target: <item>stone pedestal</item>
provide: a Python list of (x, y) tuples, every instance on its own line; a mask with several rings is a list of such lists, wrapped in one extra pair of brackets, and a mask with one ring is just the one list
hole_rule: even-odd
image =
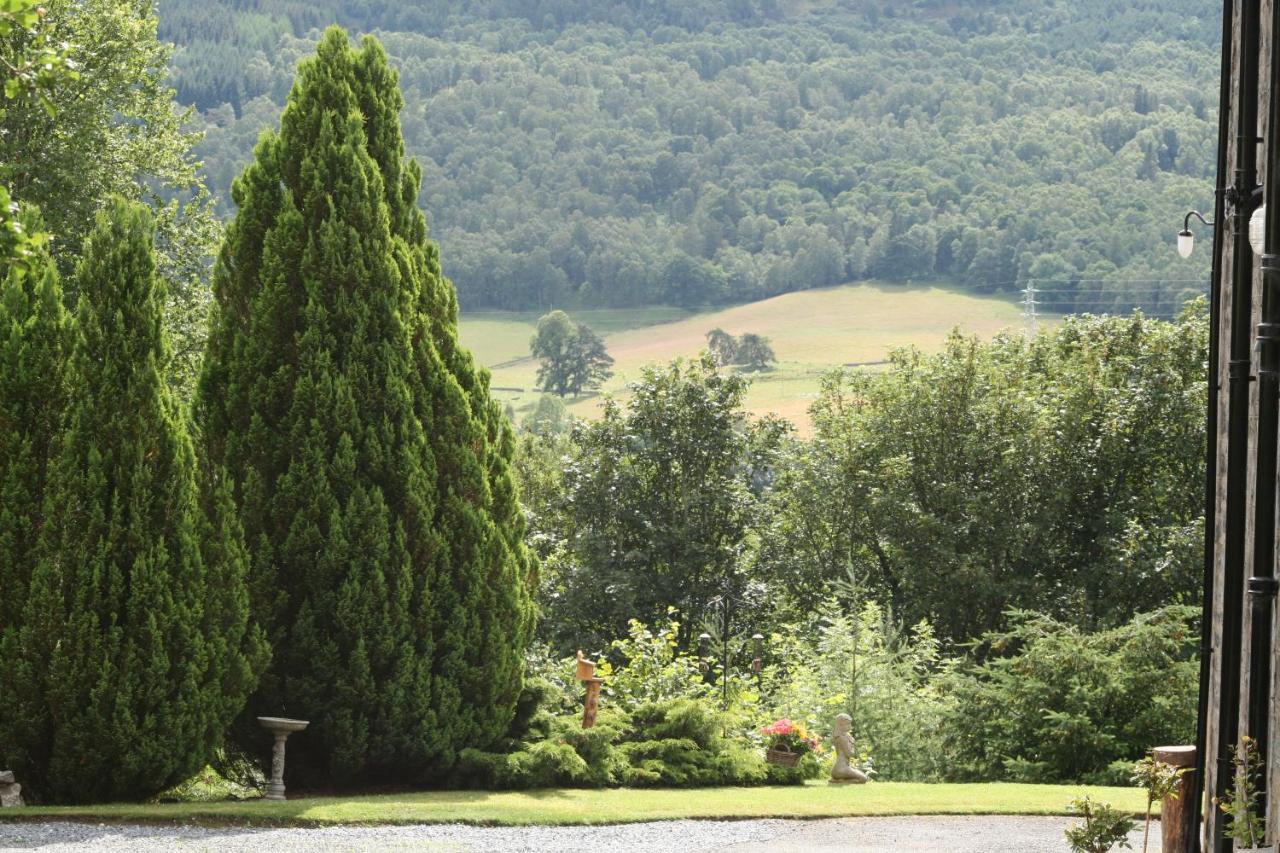
[(15, 776), (12, 771), (0, 771), (0, 808), (23, 807), (24, 802), (21, 796), (21, 785), (16, 782)]
[(261, 726), (272, 732), (275, 738), (273, 746), (271, 769), (271, 776), (264, 799), (282, 801), (286, 799), (285, 793), (284, 776), (286, 753), (286, 741), (289, 735), (303, 730), (309, 725), (308, 721), (269, 717), (258, 717), (257, 720)]

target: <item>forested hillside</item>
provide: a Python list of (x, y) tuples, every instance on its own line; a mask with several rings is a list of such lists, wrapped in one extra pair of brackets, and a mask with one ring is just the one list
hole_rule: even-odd
[(1184, 262), (1173, 252), (1173, 237), (1188, 207), (1211, 205), (1215, 149), (1218, 8), (1207, 0), (918, 0), (914, 2), (763, 0), (495, 0), (473, 4), (454, 0), (161, 0), (161, 36), (179, 44), (172, 66), (180, 99), (197, 107), (208, 129), (201, 151), (220, 207), (229, 213), (231, 180), (247, 161), (260, 130), (275, 123), (297, 60), (312, 50), (319, 27), (333, 21), (380, 36), (402, 76), (405, 139), (425, 171), (420, 197), (465, 307), (620, 306), (661, 303), (687, 306), (741, 302), (848, 280), (948, 278), (979, 291), (1014, 291), (1036, 281), (1042, 308), (1054, 311), (1144, 310), (1169, 316), (1188, 295), (1204, 291), (1208, 252)]

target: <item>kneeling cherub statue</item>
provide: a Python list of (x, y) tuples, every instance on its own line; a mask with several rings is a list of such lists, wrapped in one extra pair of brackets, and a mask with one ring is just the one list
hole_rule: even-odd
[(851, 764), (855, 757), (855, 743), (850, 733), (852, 720), (848, 714), (841, 713), (836, 717), (833, 744), (836, 756), (829, 781), (830, 784), (862, 784), (869, 781), (869, 777)]

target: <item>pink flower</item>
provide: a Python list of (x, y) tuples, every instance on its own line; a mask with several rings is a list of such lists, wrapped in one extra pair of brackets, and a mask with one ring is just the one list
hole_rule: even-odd
[(767, 735), (787, 735), (795, 731), (795, 725), (788, 719), (784, 718), (774, 722), (773, 724), (766, 726), (761, 729), (761, 733)]

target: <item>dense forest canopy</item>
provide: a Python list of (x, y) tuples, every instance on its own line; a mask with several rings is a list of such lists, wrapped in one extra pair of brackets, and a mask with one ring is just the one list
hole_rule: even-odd
[(1166, 317), (1204, 284), (1208, 253), (1184, 262), (1173, 252), (1173, 235), (1186, 208), (1211, 204), (1216, 140), (1217, 8), (1206, 0), (1160, 3), (1125, 0), (959, 0), (905, 3), (678, 0), (493, 0), (482, 4), (435, 0), (162, 0), (161, 35), (177, 43), (173, 77), (180, 99), (198, 108), (208, 130), (202, 149), (214, 194), (228, 207), (230, 180), (247, 161), (261, 128), (275, 121), (297, 60), (312, 49), (318, 27), (334, 19), (356, 30), (378, 32), (402, 77), (406, 142), (425, 170), (421, 196), (465, 307), (542, 308), (565, 305), (708, 304), (743, 301), (855, 279), (950, 279), (981, 291), (1015, 291), (1035, 280), (1042, 309), (1066, 311), (1144, 310)]

